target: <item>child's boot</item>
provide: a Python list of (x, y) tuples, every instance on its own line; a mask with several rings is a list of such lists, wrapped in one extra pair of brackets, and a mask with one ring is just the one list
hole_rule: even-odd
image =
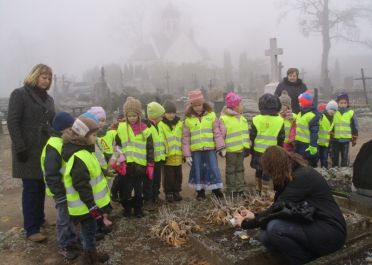
[(198, 191), (197, 190), (197, 195), (196, 199), (199, 201), (206, 199), (205, 192), (205, 191), (206, 190), (202, 189)]
[(170, 203), (174, 201), (174, 197), (173, 193), (169, 192), (167, 192), (166, 195), (166, 202), (169, 202)]
[(174, 191), (173, 196), (174, 201), (181, 201), (183, 199), (179, 192), (175, 192)]
[(142, 208), (142, 199), (134, 199), (134, 213), (137, 218), (141, 218), (145, 216), (144, 215)]
[(218, 198), (223, 198), (223, 194), (220, 189), (215, 189), (211, 191), (213, 192), (212, 193)]
[(122, 200), (122, 205), (124, 209), (123, 214), (124, 217), (129, 218), (131, 217), (132, 207), (132, 199), (128, 200), (127, 198), (126, 200)]
[(260, 178), (256, 178), (256, 193), (259, 195), (261, 195), (262, 187), (262, 179)]

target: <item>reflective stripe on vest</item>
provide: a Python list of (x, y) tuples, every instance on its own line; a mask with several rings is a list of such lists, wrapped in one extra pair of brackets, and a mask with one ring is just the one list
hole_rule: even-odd
[(250, 146), (249, 141), (249, 128), (248, 123), (245, 117), (241, 115), (239, 119), (235, 116), (227, 115), (222, 115), (220, 118), (224, 123), (226, 130), (225, 144), (227, 152), (236, 152), (241, 151), (244, 149), (249, 149)]
[(349, 110), (342, 114), (338, 111), (335, 114), (333, 119), (334, 127), (334, 138), (337, 139), (352, 139), (351, 122), (352, 118), (354, 114), (354, 110)]
[(107, 206), (110, 202), (110, 195), (109, 190), (106, 179), (103, 175), (99, 162), (94, 154), (86, 150), (80, 150), (72, 155), (66, 164), (66, 171), (64, 175), (64, 182), (66, 190), (67, 203), (68, 207), (69, 214), (72, 216), (80, 216), (89, 213), (89, 210), (86, 204), (82, 201), (81, 201), (79, 193), (73, 188), (71, 172), (76, 157), (80, 159), (85, 165), (89, 172), (90, 179), (89, 183), (91, 187), (94, 198), (95, 204), (100, 208)]
[(118, 128), (117, 133), (121, 141), (122, 147), (122, 151), (126, 158), (126, 163), (134, 163), (145, 166), (147, 165), (147, 151), (146, 147), (147, 139), (151, 134), (151, 131), (147, 128), (137, 135), (135, 135), (130, 125), (129, 127), (126, 122), (120, 122)]
[(165, 152), (167, 157), (171, 156), (178, 155), (182, 156), (182, 125), (183, 125), (181, 121), (178, 121), (176, 125), (175, 125), (172, 130), (168, 125), (161, 121), (158, 126), (165, 140)]
[(323, 114), (321, 119), (319, 123), (318, 141), (318, 145), (320, 146), (327, 147), (329, 146), (330, 136), (330, 132), (332, 129), (333, 125), (326, 116), (327, 115)]
[(152, 136), (154, 148), (154, 161), (157, 162), (165, 160), (165, 149), (164, 140), (161, 133), (160, 134), (160, 129), (158, 129), (153, 125), (151, 125), (150, 129)]
[(295, 140), (298, 141), (305, 143), (310, 143), (310, 135), (309, 124), (312, 119), (316, 116), (315, 113), (311, 112), (307, 112), (303, 116), (301, 112), (297, 114), (296, 123), (296, 133)]
[(252, 121), (257, 131), (257, 135), (254, 141), (254, 149), (256, 152), (263, 153), (268, 147), (273, 146), (278, 144), (277, 141), (278, 136), (283, 126), (284, 122), (283, 118), (279, 116), (263, 115), (256, 115)]
[(100, 145), (101, 143), (103, 153), (108, 154), (113, 154), (113, 148), (116, 135), (116, 130), (108, 130), (104, 136), (100, 138)]
[(191, 143), (190, 147), (191, 151), (195, 151), (202, 150), (206, 148), (209, 149), (214, 149), (215, 145), (213, 131), (213, 126), (216, 119), (216, 114), (213, 112), (211, 112), (201, 117), (201, 121), (196, 116), (186, 117), (185, 121), (185, 125), (189, 128), (191, 136)]
[[(50, 137), (43, 149), (42, 151), (41, 158), (41, 167), (45, 184), (46, 190), (46, 194), (49, 196), (54, 196), (54, 195), (49, 188), (46, 181), (45, 176), (45, 166), (46, 150), (48, 146), (50, 146), (56, 150), (60, 156), (61, 156), (62, 149), (63, 143), (63, 139), (59, 137)], [(62, 156), (61, 159), (62, 164), (60, 169), (59, 170), (59, 171), (61, 175), (61, 180), (63, 183), (63, 176), (65, 169), (65, 163), (63, 159), (62, 160)]]

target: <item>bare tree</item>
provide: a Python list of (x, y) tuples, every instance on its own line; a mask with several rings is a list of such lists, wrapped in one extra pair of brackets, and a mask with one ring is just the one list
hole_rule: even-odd
[[(291, 3), (290, 10), (285, 11), (287, 13), (294, 10), (300, 12), (299, 24), (304, 36), (308, 36), (312, 33), (316, 33), (321, 34), (323, 47), (321, 61), (321, 85), (324, 92), (331, 93), (331, 84), (329, 76), (328, 60), (332, 42), (334, 40), (342, 40), (361, 44), (372, 47), (370, 40), (359, 40), (359, 33), (358, 22), (362, 19), (370, 18), (371, 10), (365, 5), (365, 1), (350, 1), (352, 6), (341, 8), (337, 8), (331, 5), (331, 0), (295, 0), (295, 4)], [(338, 1), (333, 1), (338, 5), (343, 5)]]

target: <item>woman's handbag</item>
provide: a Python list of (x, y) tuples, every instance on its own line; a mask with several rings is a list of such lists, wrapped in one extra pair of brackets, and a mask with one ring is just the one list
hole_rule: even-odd
[(306, 201), (298, 202), (299, 203), (291, 202), (285, 202), (281, 201), (273, 204), (269, 213), (257, 217), (257, 222), (261, 228), (265, 228), (270, 221), (274, 219), (282, 219), (289, 220), (297, 222), (306, 223), (310, 223), (314, 221), (314, 213), (316, 212), (316, 208)]

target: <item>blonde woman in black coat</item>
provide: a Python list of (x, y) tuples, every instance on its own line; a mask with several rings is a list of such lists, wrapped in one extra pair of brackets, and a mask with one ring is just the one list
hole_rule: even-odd
[(40, 158), (42, 149), (50, 136), (50, 125), (55, 113), (53, 99), (47, 92), (51, 86), (52, 78), (52, 70), (49, 66), (42, 64), (37, 64), (31, 71), (24, 80), (24, 86), (13, 91), (10, 96), (8, 111), (8, 127), (12, 143), (12, 155), (13, 177), (22, 179), (23, 184), (22, 203), (25, 231), (28, 239), (35, 242), (41, 242), (46, 239), (45, 235), (40, 233), (40, 228), (45, 221), (44, 211), (45, 191), (45, 186), (42, 174)]

